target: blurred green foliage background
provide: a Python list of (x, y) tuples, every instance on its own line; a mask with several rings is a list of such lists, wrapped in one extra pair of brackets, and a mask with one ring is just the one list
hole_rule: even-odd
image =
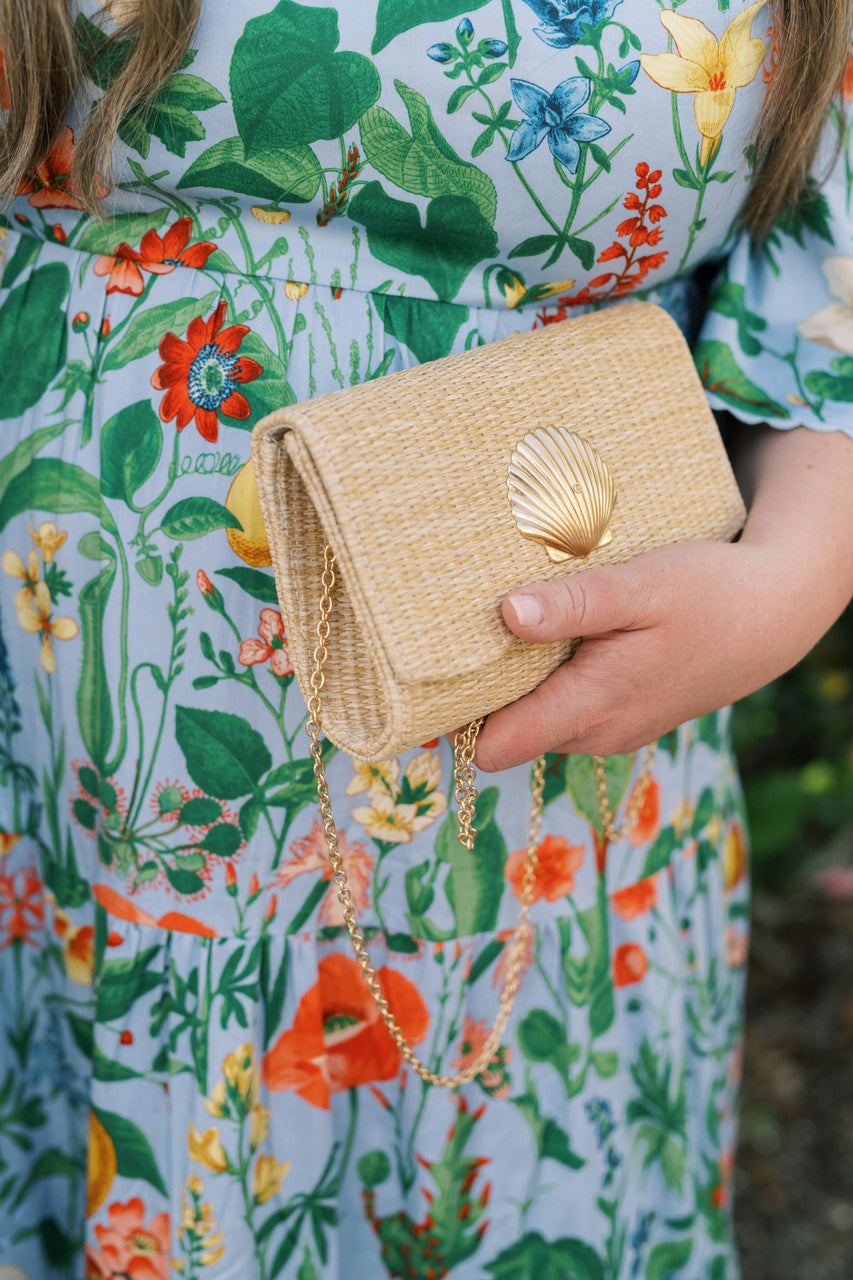
[(739, 703), (734, 712), (734, 742), (743, 777), (750, 820), (753, 851), (753, 876), (756, 887), (777, 894), (784, 892), (816, 856), (836, 847), (839, 862), (853, 849), (853, 605), (803, 662), (776, 682)]

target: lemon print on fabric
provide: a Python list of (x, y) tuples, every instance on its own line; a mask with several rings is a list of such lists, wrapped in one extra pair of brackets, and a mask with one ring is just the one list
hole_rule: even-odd
[(269, 567), (272, 562), (263, 524), (254, 475), (253, 464), (250, 459), (236, 475), (229, 490), (225, 503), (226, 509), (240, 521), (242, 529), (228, 528), (226, 532), (230, 544), (235, 553), (251, 567)]

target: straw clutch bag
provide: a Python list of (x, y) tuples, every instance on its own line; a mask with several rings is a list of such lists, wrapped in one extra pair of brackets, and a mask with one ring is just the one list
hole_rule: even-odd
[[(307, 707), (326, 835), (336, 846), (318, 741), (319, 727), (335, 744), (359, 760), (377, 762), (467, 724), (457, 748), (456, 793), (460, 803), (460, 839), (472, 844), (474, 740), (483, 716), (531, 691), (571, 655), (577, 642), (528, 645), (510, 633), (501, 616), (500, 600), (518, 585), (622, 561), (676, 540), (733, 538), (745, 520), (742, 500), (683, 336), (668, 314), (649, 303), (625, 303), (281, 409), (259, 422), (253, 432), (254, 469), (292, 664)], [(538, 809), (535, 776), (526, 897), (533, 895)], [(489, 1055), (495, 1051), (508, 1015), (506, 985)], [(361, 965), (381, 1010), (385, 999), (365, 954)], [(382, 1015), (407, 1060), (418, 1062), (396, 1034), (387, 1004)], [(417, 1065), (426, 1079), (451, 1085), (478, 1072), (442, 1078)], [(517, 959), (527, 929), (523, 892)], [(339, 857), (334, 878), (346, 889)]]

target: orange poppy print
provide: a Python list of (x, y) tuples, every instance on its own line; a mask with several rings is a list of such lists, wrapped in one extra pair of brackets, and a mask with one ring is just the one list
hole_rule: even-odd
[(188, 246), (193, 221), (188, 217), (177, 220), (161, 237), (154, 228), (146, 232), (141, 239), (139, 251), (122, 242), (117, 246), (113, 255), (103, 255), (97, 259), (93, 269), (96, 275), (109, 275), (106, 293), (122, 292), (133, 296), (141, 296), (145, 283), (142, 272), (158, 275), (168, 274), (180, 265), (198, 269), (205, 267), (208, 258), (217, 248), (212, 242), (200, 242)]
[(629, 920), (646, 913), (657, 904), (656, 875), (646, 878), (621, 890), (614, 892), (611, 896), (611, 902), (616, 913), (624, 920)]
[[(382, 1021), (355, 959), (334, 953), (319, 960), (319, 979), (300, 1000), (292, 1026), (280, 1036), (262, 1062), (265, 1086), (275, 1091), (292, 1090), (317, 1108), (330, 1109), (330, 1094), (365, 1084), (395, 1078), (401, 1064), (400, 1055)], [(385, 995), (404, 1036), (415, 1046), (425, 1038), (429, 1027), (429, 1014), (422, 996), (413, 983), (394, 970), (385, 967), (377, 971)]]
[(201, 437), (214, 444), (218, 439), (219, 414), (241, 420), (250, 416), (249, 401), (235, 388), (258, 377), (264, 370), (254, 359), (237, 355), (241, 342), (250, 329), (245, 325), (234, 325), (222, 330), (227, 304), (223, 299), (206, 322), (199, 316), (193, 319), (188, 327), (186, 341), (168, 332), (159, 343), (159, 353), (164, 362), (153, 374), (151, 381), (155, 389), (167, 391), (160, 405), (160, 417), (165, 423), (175, 418), (177, 430), (181, 432), (194, 417)]
[[(539, 846), (535, 881), (534, 902), (543, 897), (550, 903), (569, 895), (574, 889), (574, 874), (583, 862), (584, 846), (571, 844), (561, 836), (548, 835)], [(513, 893), (520, 899), (522, 888), (526, 850), (517, 850), (510, 854), (505, 865), (505, 876), (512, 886)]]
[(617, 987), (622, 987), (641, 981), (648, 969), (648, 960), (646, 954), (639, 945), (632, 943), (626, 943), (618, 947), (613, 956), (613, 966), (614, 982)]

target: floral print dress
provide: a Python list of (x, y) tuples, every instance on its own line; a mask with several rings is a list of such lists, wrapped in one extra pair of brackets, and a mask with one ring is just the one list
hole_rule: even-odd
[[(748, 422), (849, 429), (853, 420), (853, 276), (848, 129), (833, 110), (827, 134), (846, 129), (829, 184), (814, 186), (758, 251), (729, 234), (749, 183), (748, 140), (780, 47), (767, 7), (691, 0), (664, 9), (652, 0), (354, 0), (335, 8), (312, 0), (206, 0), (191, 51), (148, 108), (122, 120), (104, 220), (83, 214), (70, 175), (76, 132), (127, 53), (100, 4), (87, 0), (74, 31), (89, 60), (88, 96), (2, 220), (0, 500), (0, 1263), (29, 1280), (254, 1280), (385, 1277), (473, 1280), (736, 1280), (730, 1202), (747, 933), (745, 832), (724, 712), (684, 726), (661, 741), (649, 790), (626, 839), (605, 839), (589, 759), (549, 757), (531, 947), (511, 1028), (487, 1069), (456, 1093), (428, 1087), (402, 1065), (359, 976), (327, 869), (304, 727), (249, 464), (249, 429), (271, 409), (640, 293), (665, 304), (688, 331), (711, 403)], [(486, 781), (478, 804), (476, 857), (460, 849), (448, 801), (450, 750), (436, 741), (378, 767), (326, 753), (341, 848), (371, 953), (397, 1021), (432, 1067), (452, 1072), (473, 1059), (493, 1019), (520, 891), (530, 784), (526, 767)], [(640, 762), (615, 756), (606, 767), (610, 801), (623, 814)], [(693, 268), (721, 261), (710, 297), (703, 299)]]

